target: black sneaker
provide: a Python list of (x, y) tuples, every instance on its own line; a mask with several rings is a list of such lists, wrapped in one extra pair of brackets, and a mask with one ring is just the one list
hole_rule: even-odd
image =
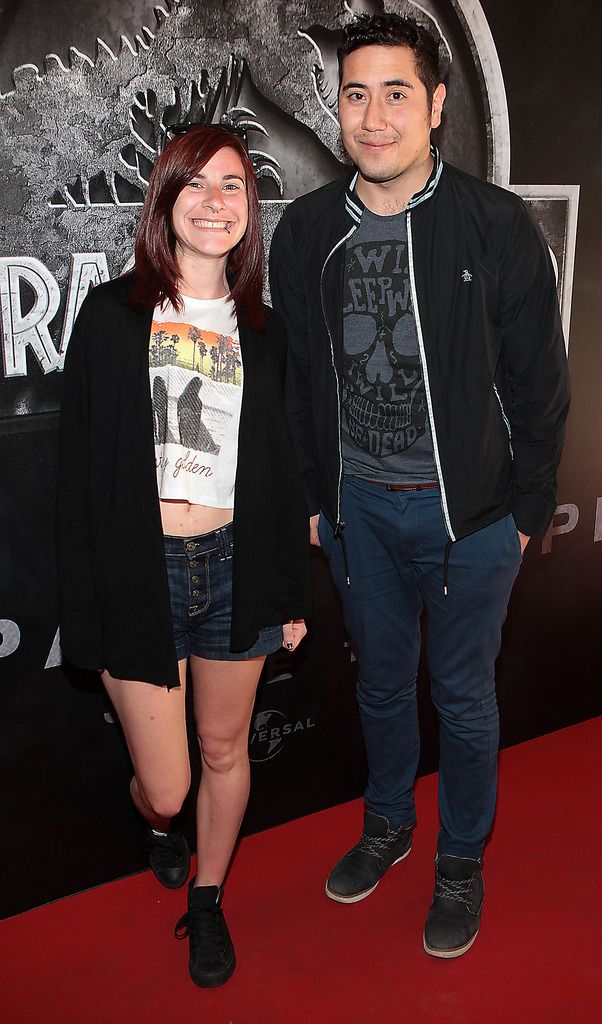
[(179, 888), (187, 881), (190, 870), (190, 852), (187, 841), (183, 834), (179, 832), (170, 832), (163, 836), (155, 833), (149, 826), (146, 833), (146, 846), (150, 866), (156, 877), (163, 886), (172, 889)]
[(456, 958), (469, 950), (478, 935), (484, 889), (481, 868), (482, 860), (442, 855), (435, 860), (435, 886), (433, 899), (426, 921), (424, 935), (424, 950), (433, 957)]
[(235, 968), (236, 960), (233, 946), (221, 906), (223, 888), (215, 886), (194, 886), (194, 880), (190, 881), (188, 892), (188, 910), (175, 925), (175, 936), (179, 939), (189, 938), (189, 969), (191, 978), (196, 985), (209, 988), (221, 986), (229, 979)]
[(411, 848), (413, 825), (401, 825), (394, 829), (390, 828), (388, 818), (365, 809), (363, 833), (360, 840), (338, 863), (331, 872), (326, 884), (326, 895), (334, 901), (342, 903), (352, 903), (360, 901), (372, 893), (388, 868), (402, 860), (409, 854)]

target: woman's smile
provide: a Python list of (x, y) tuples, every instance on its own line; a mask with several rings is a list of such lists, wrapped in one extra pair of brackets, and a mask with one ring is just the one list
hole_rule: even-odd
[(225, 147), (218, 151), (182, 189), (174, 205), (172, 213), (172, 228), (177, 241), (177, 255), (182, 269), (182, 261), (220, 261), (225, 265), (228, 255), (241, 239), (246, 231), (248, 222), (248, 204), (245, 173), (240, 157), (233, 148)]

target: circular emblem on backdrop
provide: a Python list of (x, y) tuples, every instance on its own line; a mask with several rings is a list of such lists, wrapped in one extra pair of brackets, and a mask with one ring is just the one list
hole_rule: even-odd
[(249, 739), (250, 760), (254, 763), (268, 761), (280, 753), (283, 748), (286, 738), (290, 734), (292, 727), (286, 716), (282, 712), (275, 710), (268, 710), (257, 713), (253, 719)]
[(249, 738), (249, 752), (250, 762), (259, 763), (270, 760), (282, 751), (290, 736), (300, 733), (304, 734), (307, 730), (315, 728), (316, 723), (308, 714), (302, 718), (290, 718), (280, 710), (268, 709), (255, 714), (252, 720)]
[(298, 719), (292, 719), (281, 711), (276, 711), (272, 707), (267, 711), (261, 711), (254, 715), (251, 724), (251, 730), (249, 734), (249, 760), (256, 764), (265, 761), (269, 761), (284, 750), (289, 737), (297, 733), (304, 733), (309, 729), (315, 728), (315, 723), (309, 715)]
[[(5, 0), (7, 29), (0, 41), (5, 69), (14, 60), (23, 60), (10, 79), (0, 80), (0, 171), (4, 185), (0, 230), (14, 250), (0, 256), (0, 289), (2, 300), (0, 419), (56, 411), (60, 403), (60, 374), (74, 319), (89, 287), (121, 273), (132, 248), (132, 236), (154, 161), (165, 141), (167, 124), (182, 121), (217, 123), (225, 117), (244, 132), (259, 180), (266, 248), (285, 203), (337, 177), (344, 170), (336, 114), (338, 75), (336, 54), (343, 24), (356, 12), (380, 13), (385, 0), (309, 0), (303, 5), (260, 5), (237, 6), (235, 28), (227, 10), (219, 12), (200, 0), (166, 0), (154, 9), (151, 0), (109, 0), (80, 19), (78, 4), (49, 0), (44, 9), (34, 0)], [(507, 186), (510, 159), (508, 113), (499, 61), (484, 12), (475, 0), (388, 0), (387, 7), (426, 23), (438, 40), (442, 61), (449, 69), (450, 86), (438, 142), (444, 159), (481, 178)], [(22, 123), (43, 125), (35, 155), (24, 150)], [(562, 215), (554, 233), (560, 238), (558, 265), (573, 265), (565, 259)], [(550, 202), (536, 211), (549, 227), (549, 207), (566, 207)], [(80, 129), (84, 110), (87, 130)]]

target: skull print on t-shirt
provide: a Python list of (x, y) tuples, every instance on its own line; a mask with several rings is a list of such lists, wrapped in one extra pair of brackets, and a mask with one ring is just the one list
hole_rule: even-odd
[(411, 297), (405, 213), (382, 218), (365, 209), (360, 226), (348, 241), (346, 251), (343, 306), (344, 348), (342, 391), (342, 422), (344, 467), (345, 472), (387, 482), (417, 483), (436, 480), (423, 374)]

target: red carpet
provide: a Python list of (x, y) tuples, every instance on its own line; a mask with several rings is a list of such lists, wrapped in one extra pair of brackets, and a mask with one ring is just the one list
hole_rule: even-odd
[(327, 871), (355, 837), (360, 821), (360, 802), (340, 806), (242, 841), (228, 884), (225, 905), (240, 964), (227, 986), (211, 992), (195, 988), (187, 976), (187, 943), (172, 939), (173, 924), (183, 911), (185, 893), (162, 890), (148, 872), (27, 913), (0, 924), (2, 986), (0, 1012), (4, 1024), (170, 1024), (193, 1021), (202, 1024), (365, 1024), (372, 1022), (426, 1024), (599, 1024), (601, 1013), (599, 983), (600, 959), (600, 721), (583, 723), (501, 753), (499, 805), (493, 840), (486, 852), (485, 875), (486, 896), (481, 932), (471, 952), (456, 961), (432, 960), (422, 950), (422, 925), (432, 889), (432, 861), (436, 832), (436, 775), (420, 780), (417, 787), (419, 823), (411, 857), (393, 869), (371, 897), (358, 905), (339, 906), (322, 895)]

